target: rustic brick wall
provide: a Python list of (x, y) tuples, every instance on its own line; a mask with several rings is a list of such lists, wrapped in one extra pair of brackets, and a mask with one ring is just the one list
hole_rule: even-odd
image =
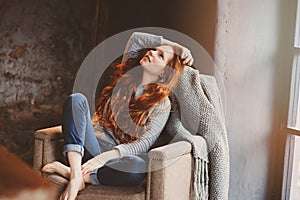
[(53, 0), (49, 1), (37, 0), (0, 0), (0, 118), (0, 144), (5, 146), (28, 163), (32, 163), (32, 133), (35, 129), (60, 123), (61, 107), (64, 99), (72, 90), (73, 83), (78, 68), (85, 57), (93, 47), (95, 25), (94, 27), (95, 20), (96, 0), (87, 2), (79, 0)]
[(1, 68), (0, 81), (1, 81), (0, 90), (1, 97), (0, 105), (5, 106), (23, 102), (33, 104), (40, 104), (52, 102), (56, 100), (70, 91), (76, 70), (84, 58), (91, 48), (91, 31), (95, 8), (83, 1), (61, 1), (57, 0), (47, 1), (27, 0), (23, 1), (11, 0), (1, 0), (0, 11), (1, 15), (0, 28), (0, 64)]

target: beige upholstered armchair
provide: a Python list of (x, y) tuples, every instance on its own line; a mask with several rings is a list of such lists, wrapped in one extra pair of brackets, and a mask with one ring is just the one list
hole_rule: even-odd
[[(147, 177), (144, 183), (138, 186), (132, 187), (104, 186), (95, 186), (89, 185), (83, 190), (79, 192), (77, 199), (82, 199), (87, 200), (91, 199), (112, 200), (135, 200), (139, 199), (156, 200), (187, 200), (191, 199), (190, 194), (191, 183), (193, 182), (192, 177), (192, 173), (193, 159), (191, 153), (191, 144), (183, 141), (165, 145), (152, 149), (149, 154), (149, 164)], [(40, 172), (41, 167), (46, 164), (55, 160), (63, 161), (64, 159), (62, 154), (63, 142), (61, 131), (61, 126), (57, 126), (36, 131), (34, 135), (35, 139), (34, 144), (34, 160), (33, 165), (36, 170)], [(57, 186), (57, 196), (63, 190), (66, 185), (68, 180), (56, 174), (49, 174), (41, 173), (45, 178)]]

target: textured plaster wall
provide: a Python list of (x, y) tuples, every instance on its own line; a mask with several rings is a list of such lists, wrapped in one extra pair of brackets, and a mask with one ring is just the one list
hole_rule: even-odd
[(294, 29), (296, 1), (272, 0), (261, 1), (257, 0), (250, 1), (242, 0), (219, 0), (218, 5), (218, 18), (215, 51), (216, 62), (223, 74), (226, 91), (226, 116), (230, 148), (231, 168), (229, 199), (249, 199), (253, 200), (280, 199), (285, 138), (286, 134), (279, 128), (287, 125), (285, 120), (289, 92), (290, 74), (292, 63), (292, 55), (291, 51)]

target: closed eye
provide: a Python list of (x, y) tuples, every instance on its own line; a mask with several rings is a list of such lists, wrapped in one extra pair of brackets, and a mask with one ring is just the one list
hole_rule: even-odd
[(163, 51), (157, 49), (158, 53), (159, 53), (159, 57), (162, 59), (164, 59), (164, 55)]

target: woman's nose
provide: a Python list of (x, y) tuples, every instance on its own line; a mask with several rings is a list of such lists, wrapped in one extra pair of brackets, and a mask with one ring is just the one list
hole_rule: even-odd
[(155, 50), (150, 50), (150, 54), (152, 57), (155, 56), (157, 51)]

